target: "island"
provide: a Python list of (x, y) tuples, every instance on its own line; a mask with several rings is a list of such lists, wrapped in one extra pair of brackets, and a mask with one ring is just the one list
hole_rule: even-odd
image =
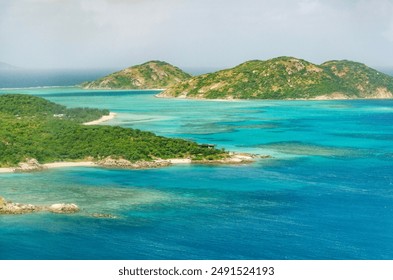
[(0, 96), (0, 172), (20, 172), (33, 171), (65, 166), (99, 166), (121, 168), (150, 168), (182, 163), (239, 163), (253, 161), (253, 156), (231, 153), (208, 144), (200, 144), (187, 140), (158, 136), (150, 132), (116, 126), (94, 125), (91, 121), (110, 115), (110, 111), (90, 108), (69, 108), (49, 101), (40, 97), (21, 94), (5, 94)]
[(191, 75), (172, 65), (166, 62), (160, 61), (150, 61), (143, 64), (130, 67), (101, 78), (95, 81), (83, 83), (81, 86), (86, 89), (163, 89), (188, 79), (191, 78)]
[(254, 60), (243, 63), (233, 68), (197, 76), (176, 84), (157, 95), (156, 97), (206, 99), (314, 99), (320, 100), (333, 99), (356, 99), (361, 98), (370, 99), (393, 98), (393, 77), (389, 76), (360, 63), (345, 60), (337, 61), (330, 61), (317, 65), (304, 60), (292, 57), (279, 57), (264, 61)]

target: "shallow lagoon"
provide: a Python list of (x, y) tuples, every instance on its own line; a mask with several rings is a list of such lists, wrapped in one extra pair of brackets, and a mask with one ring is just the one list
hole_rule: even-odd
[[(213, 143), (230, 150), (272, 155), (273, 159), (265, 159), (250, 165), (232, 166), (217, 166), (187, 165), (148, 170), (114, 170), (94, 168), (68, 168), (28, 174), (0, 174), (0, 194), (14, 201), (35, 203), (76, 202), (83, 210), (75, 215), (59, 215), (44, 213), (16, 216), (0, 216), (0, 259), (393, 259), (393, 125), (393, 100), (323, 101), (245, 101), (227, 102), (159, 99), (150, 91), (84, 91), (77, 88), (48, 88), (43, 89), (20, 89), (15, 91), (36, 94), (68, 106), (87, 106), (105, 108), (117, 113), (118, 117), (107, 124), (149, 130), (161, 135), (191, 139), (203, 143)], [(96, 214), (111, 215), (107, 218), (97, 218)]]

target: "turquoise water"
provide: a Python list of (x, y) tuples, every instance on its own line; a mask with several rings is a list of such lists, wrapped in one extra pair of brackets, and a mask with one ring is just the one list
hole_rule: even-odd
[[(167, 168), (146, 170), (116, 170), (93, 168), (67, 168), (27, 174), (0, 174), (0, 194), (14, 201), (39, 204), (62, 202), (77, 203), (83, 210), (75, 215), (59, 215), (44, 213), (15, 216), (0, 216), (0, 259), (393, 259), (393, 100), (323, 101), (250, 101), (226, 102), (160, 99), (154, 97), (154, 91), (85, 91), (75, 88), (49, 88), (6, 91), (35, 94), (68, 106), (84, 106), (108, 108), (119, 116), (107, 124), (149, 130), (161, 135), (191, 139), (203, 143), (213, 143), (230, 150), (272, 155), (272, 159), (263, 159), (251, 165), (228, 166), (179, 165)], [(107, 214), (108, 218), (96, 218), (97, 214)]]

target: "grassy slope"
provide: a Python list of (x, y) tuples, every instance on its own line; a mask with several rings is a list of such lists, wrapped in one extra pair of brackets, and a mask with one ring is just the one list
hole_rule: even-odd
[(104, 77), (92, 82), (84, 83), (82, 86), (86, 88), (109, 89), (159, 89), (166, 88), (179, 82), (190, 78), (191, 76), (178, 68), (165, 62), (159, 61), (152, 61), (142, 64), (127, 68)]

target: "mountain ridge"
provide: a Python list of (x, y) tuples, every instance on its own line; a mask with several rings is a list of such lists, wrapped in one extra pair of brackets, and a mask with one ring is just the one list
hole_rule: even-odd
[(156, 96), (161, 97), (170, 97), (204, 99), (346, 99), (369, 98), (393, 98), (393, 77), (371, 68), (362, 63), (345, 60), (333, 60), (325, 62), (319, 65), (293, 57), (282, 56), (268, 60), (250, 60), (231, 68), (222, 70), (212, 73), (200, 75), (174, 85)]

